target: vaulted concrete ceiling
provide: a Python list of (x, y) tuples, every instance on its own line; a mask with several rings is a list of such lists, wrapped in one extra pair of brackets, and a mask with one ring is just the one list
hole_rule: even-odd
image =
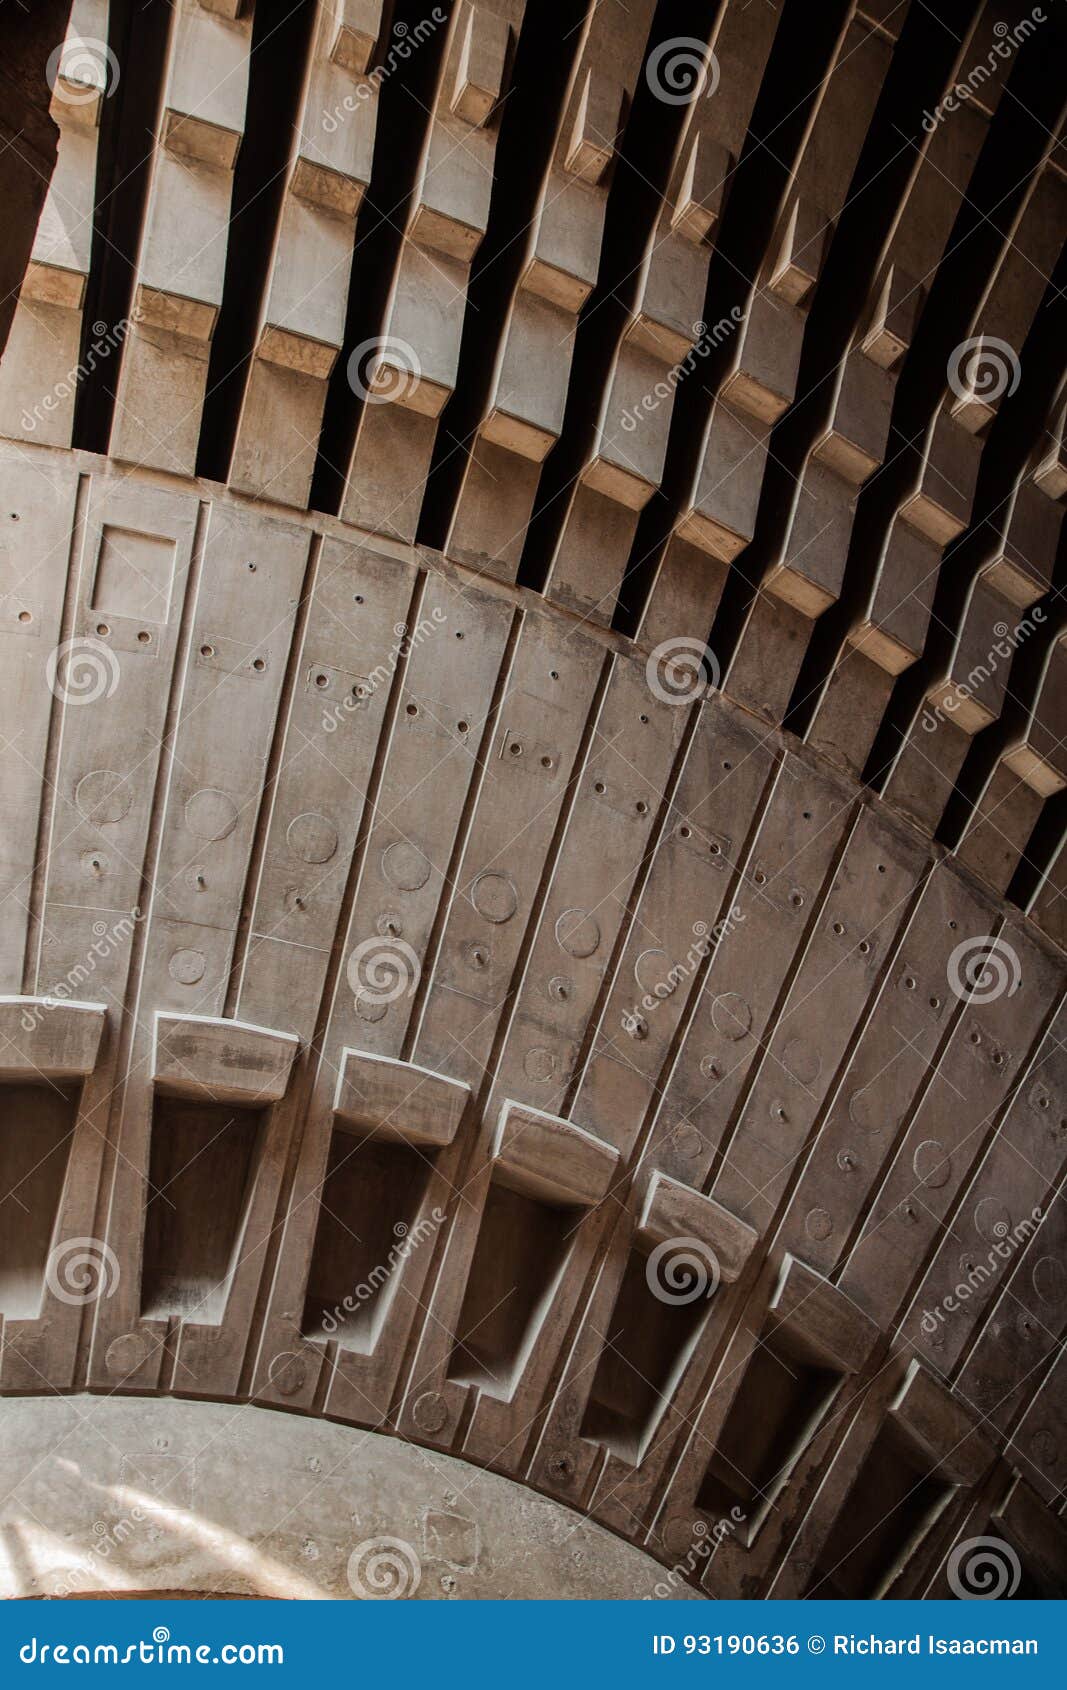
[(1063, 8), (599, 0), (307, 4), (79, 0), (47, 60), (61, 146), (0, 367), (3, 767), (0, 1391), (206, 1397), (335, 1418), (493, 1469), (592, 1517), (714, 1595), (959, 1594), (975, 1537), (996, 1538), (1016, 1595), (1063, 1586), (1066, 1075), (1064, 1068), (1064, 363)]

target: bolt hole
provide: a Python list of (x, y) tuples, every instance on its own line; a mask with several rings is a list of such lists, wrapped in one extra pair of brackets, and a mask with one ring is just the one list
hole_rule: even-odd
[(257, 567), (256, 563), (252, 561), (248, 561), (246, 565), (249, 572), (255, 572)]
[(414, 703), (409, 703), (406, 707), (406, 712), (408, 716), (413, 717), (418, 715), (418, 706)]
[(457, 725), (457, 729), (460, 733), (465, 734), (469, 731), (469, 724), (465, 719), (461, 719)]
[(361, 606), (364, 602), (364, 596), (358, 593), (353, 595), (353, 602)]
[(201, 646), (200, 651), (200, 655), (205, 658), (211, 658), (214, 654), (214, 649), (209, 643)]
[(733, 767), (732, 762), (727, 760), (728, 761), (724, 761), (722, 766), (724, 770), (728, 772), (732, 770)]
[(325, 688), (328, 684), (328, 676), (324, 673), (318, 673), (315, 677), (315, 683), (318, 688)]
[(546, 769), (551, 769), (553, 766), (553, 762), (551, 757), (547, 755), (541, 757), (541, 766)]
[(464, 636), (464, 632), (462, 630), (456, 631), (455, 636), (457, 640), (463, 640)]
[(636, 809), (638, 813), (643, 815), (647, 813), (648, 807), (647, 803), (643, 800), (638, 800), (636, 804)]
[(559, 677), (558, 671), (554, 670), (550, 670), (550, 678), (554, 681), (558, 681)]
[(137, 635), (138, 641), (143, 644), (147, 644), (151, 642), (151, 635), (149, 631), (145, 630), (140, 630)]
[(691, 835), (691, 829), (687, 826), (682, 826), (679, 830), (680, 837), (687, 840)]
[(32, 621), (32, 615), (28, 610), (24, 610), (18, 613), (18, 619), (20, 623), (28, 623)]
[(598, 781), (594, 783), (594, 792), (601, 796), (605, 790), (604, 782)]
[(96, 631), (99, 636), (108, 636), (110, 633), (110, 626), (104, 622), (97, 624)]
[(265, 669), (265, 660), (260, 657), (253, 660), (252, 666), (254, 671), (261, 672)]

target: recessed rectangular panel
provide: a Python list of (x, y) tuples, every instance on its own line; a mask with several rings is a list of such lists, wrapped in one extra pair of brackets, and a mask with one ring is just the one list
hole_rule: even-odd
[(102, 530), (91, 604), (94, 610), (143, 619), (158, 623), (167, 621), (176, 561), (176, 545), (172, 539), (105, 523)]

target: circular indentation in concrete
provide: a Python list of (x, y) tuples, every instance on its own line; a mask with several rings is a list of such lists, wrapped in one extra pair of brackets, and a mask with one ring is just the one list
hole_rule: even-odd
[(1006, 1206), (997, 1199), (991, 1197), (980, 1200), (974, 1211), (974, 1222), (979, 1235), (989, 1243), (996, 1244), (1007, 1238), (1012, 1226), (1011, 1215)]
[(687, 1515), (676, 1515), (666, 1521), (663, 1528), (662, 1537), (664, 1548), (672, 1555), (685, 1555), (700, 1538), (706, 1534), (706, 1527), (702, 1521), (696, 1521)]
[(569, 1001), (573, 992), (573, 982), (565, 976), (556, 976), (550, 980), (547, 988), (549, 997), (553, 1002), (563, 1003)]
[(110, 864), (107, 854), (97, 848), (81, 853), (80, 864), (84, 875), (91, 880), (99, 880), (106, 874)]
[(782, 1056), (782, 1062), (785, 1069), (802, 1085), (810, 1085), (818, 1076), (821, 1069), (821, 1055), (813, 1044), (801, 1037), (795, 1037), (785, 1045)]
[(699, 1131), (689, 1124), (683, 1123), (674, 1129), (671, 1135), (671, 1141), (678, 1154), (685, 1159), (693, 1159), (700, 1153), (703, 1147), (703, 1140)]
[(74, 794), (75, 805), (82, 817), (97, 826), (114, 824), (123, 819), (131, 808), (133, 796), (132, 789), (123, 776), (109, 769), (96, 769), (82, 776), (76, 784)]
[(204, 953), (194, 949), (180, 949), (171, 956), (168, 965), (168, 971), (172, 979), (183, 985), (194, 985), (203, 978), (206, 968), (206, 958)]
[(746, 1000), (737, 993), (730, 992), (716, 996), (712, 1008), (712, 1021), (715, 1028), (722, 1036), (732, 1041), (738, 1041), (749, 1032), (752, 1022), (752, 1011)]
[(462, 954), (467, 967), (474, 972), (483, 972), (489, 966), (491, 959), (491, 950), (485, 943), (472, 943), (465, 946)]
[(413, 1405), (412, 1417), (416, 1425), (423, 1431), (431, 1434), (439, 1432), (446, 1424), (448, 1419), (448, 1409), (444, 1398), (439, 1392), (429, 1391), (419, 1396)]
[(564, 951), (577, 958), (585, 958), (593, 954), (600, 944), (601, 934), (598, 923), (592, 915), (580, 908), (572, 908), (563, 912), (556, 921), (555, 931), (557, 942)]
[(952, 1172), (951, 1160), (944, 1145), (937, 1139), (923, 1140), (916, 1148), (912, 1160), (914, 1174), (919, 1181), (930, 1189), (939, 1189), (948, 1183)]
[(381, 860), (382, 871), (386, 879), (399, 890), (409, 891), (420, 889), (429, 879), (432, 866), (425, 854), (415, 845), (405, 840), (397, 840), (385, 848)]
[(1046, 1255), (1038, 1260), (1033, 1267), (1031, 1278), (1035, 1292), (1040, 1299), (1047, 1304), (1059, 1307), (1063, 1304), (1067, 1295), (1067, 1271), (1059, 1258), (1051, 1255)]
[(667, 953), (662, 947), (650, 947), (640, 953), (634, 965), (634, 977), (638, 986), (643, 993), (653, 993), (658, 996), (668, 996), (674, 991), (674, 983), (669, 979), (670, 965)]
[(238, 813), (237, 806), (228, 794), (216, 788), (204, 788), (192, 794), (185, 804), (185, 823), (195, 836), (207, 842), (219, 841), (231, 833), (236, 824)]
[(1055, 1435), (1047, 1428), (1038, 1428), (1033, 1434), (1030, 1440), (1031, 1453), (1038, 1466), (1044, 1471), (1050, 1471), (1058, 1465), (1060, 1457), (1060, 1447)]
[(529, 1079), (542, 1082), (550, 1080), (555, 1073), (557, 1064), (554, 1054), (544, 1047), (534, 1047), (527, 1052), (523, 1059), (523, 1069)]
[(705, 1079), (714, 1080), (721, 1078), (722, 1070), (720, 1063), (713, 1055), (707, 1054), (701, 1058), (699, 1066), (701, 1074)]
[(379, 936), (385, 938), (401, 938), (403, 934), (403, 923), (399, 914), (394, 911), (384, 911), (375, 920), (375, 930)]
[(106, 1351), (105, 1364), (107, 1371), (115, 1377), (125, 1377), (137, 1371), (144, 1364), (149, 1352), (149, 1343), (145, 1336), (139, 1333), (127, 1333), (113, 1340)]
[(273, 1389), (280, 1395), (287, 1398), (295, 1395), (303, 1389), (307, 1379), (307, 1364), (305, 1358), (297, 1352), (283, 1352), (273, 1357), (268, 1368), (268, 1380)]
[(294, 818), (288, 826), (286, 837), (289, 848), (298, 858), (310, 864), (319, 864), (330, 860), (336, 852), (339, 840), (337, 830), (328, 818), (313, 812), (305, 812)]
[(518, 895), (512, 880), (506, 874), (494, 871), (483, 871), (475, 879), (471, 886), (470, 897), (472, 905), (482, 918), (493, 924), (504, 924), (513, 917), (518, 905)]
[(837, 1167), (843, 1172), (851, 1174), (855, 1172), (860, 1165), (860, 1158), (854, 1150), (846, 1147), (839, 1151), (836, 1158)]
[(810, 1210), (805, 1219), (805, 1229), (809, 1236), (816, 1240), (824, 1240), (829, 1237), (833, 1230), (833, 1222), (830, 1213), (824, 1208), (817, 1207)]
[(872, 1088), (868, 1086), (855, 1091), (849, 1096), (847, 1106), (849, 1116), (853, 1123), (865, 1130), (874, 1134), (881, 1132), (885, 1123), (877, 1115), (875, 1098), (872, 1094)]
[(354, 1005), (357, 1015), (366, 1022), (373, 1024), (381, 1021), (385, 1016), (389, 1007), (387, 1003), (380, 1002), (375, 998), (361, 995), (354, 998)]

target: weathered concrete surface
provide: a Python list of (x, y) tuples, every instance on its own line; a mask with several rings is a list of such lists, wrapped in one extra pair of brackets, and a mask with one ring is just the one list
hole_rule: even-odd
[(639, 1599), (669, 1594), (673, 1600), (696, 1595), (643, 1553), (560, 1504), (453, 1458), (368, 1432), (247, 1407), (78, 1396), (67, 1400), (9, 1399), (0, 1404), (0, 1597), (176, 1592), (299, 1599), (372, 1599), (385, 1595), (418, 1599)]

